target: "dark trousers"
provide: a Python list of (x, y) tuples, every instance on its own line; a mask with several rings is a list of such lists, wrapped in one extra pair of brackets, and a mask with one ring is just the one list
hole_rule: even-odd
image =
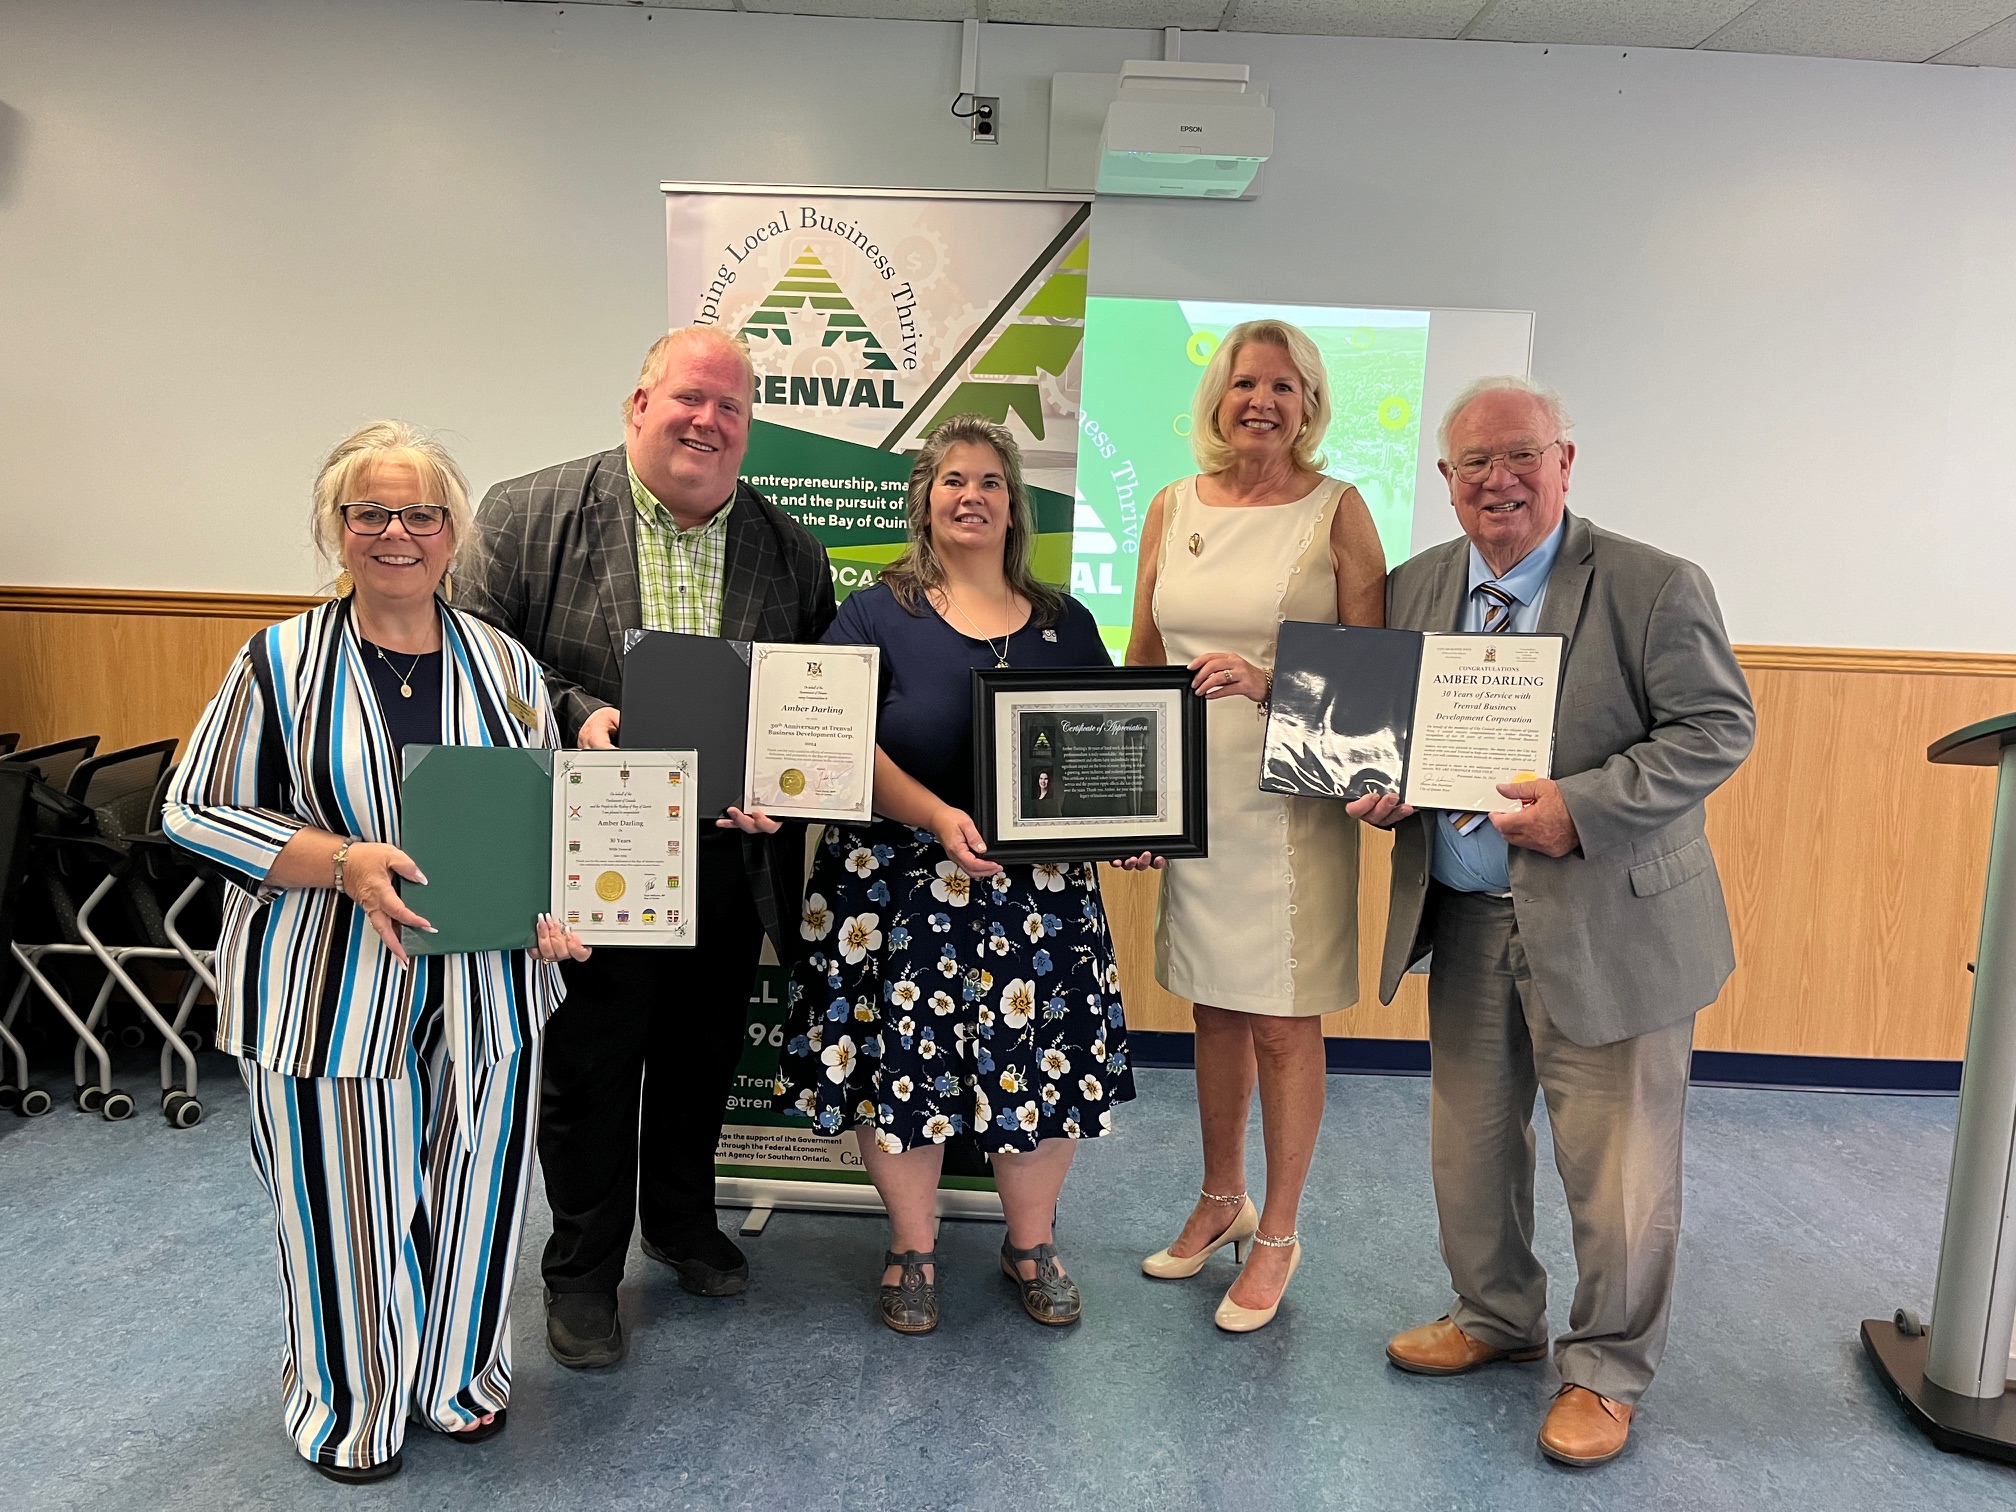
[(714, 1158), (744, 1037), (763, 934), (743, 866), (739, 836), (719, 833), (701, 839), (696, 869), (698, 945), (690, 949), (598, 948), (587, 962), (564, 964), (568, 997), (545, 1028), (538, 1145), (554, 1225), (541, 1262), (545, 1283), (553, 1292), (615, 1292), (622, 1277), (634, 1219), (647, 1239), (675, 1254), (685, 1251), (685, 1236), (714, 1225)]

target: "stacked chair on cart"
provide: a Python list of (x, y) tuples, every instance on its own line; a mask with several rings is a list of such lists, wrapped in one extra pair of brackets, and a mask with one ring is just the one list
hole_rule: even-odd
[[(11, 944), (16, 938), (16, 906), (30, 862), (35, 808), (31, 790), (36, 779), (31, 768), (0, 763), (0, 936)], [(27, 1117), (41, 1116), (51, 1110), (52, 1100), (46, 1090), (31, 1083), (25, 1047), (11, 1030), (11, 1012), (7, 1022), (0, 1023), (0, 1107)]]
[[(8, 1028), (32, 985), (74, 1032), (73, 1097), (78, 1107), (115, 1121), (131, 1116), (134, 1099), (113, 1083), (106, 1039), (107, 1011), (118, 993), (161, 1035), (161, 1110), (172, 1126), (190, 1128), (202, 1118), (195, 1053), (201, 1042), (187, 1026), (202, 990), (215, 988), (211, 950), (190, 940), (214, 939), (216, 886), (195, 861), (159, 833), (160, 804), (176, 742), (169, 739), (77, 761), (62, 795), (40, 785), (30, 798), (36, 817), (10, 928), (9, 950), (22, 975), (6, 1008)], [(187, 972), (170, 1019), (128, 969), (140, 960), (169, 963)], [(63, 959), (101, 971), (91, 1007), (82, 1014), (48, 968)], [(196, 908), (206, 889), (212, 894), (209, 909)]]

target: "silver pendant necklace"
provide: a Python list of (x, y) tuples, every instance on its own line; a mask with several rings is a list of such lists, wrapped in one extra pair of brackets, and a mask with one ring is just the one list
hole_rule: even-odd
[(400, 679), (400, 696), (409, 700), (412, 696), (410, 680), (420, 661), (426, 653), (422, 653), (414, 658), (412, 665), (401, 675), (396, 666), (386, 654), (383, 648), (373, 645), (378, 656)]
[(982, 639), (997, 659), (995, 665), (998, 669), (1011, 666), (1007, 658), (1007, 651), (1013, 634), (1012, 630), (1001, 638), (1001, 644), (997, 649), (992, 638), (984, 635), (976, 624), (965, 612), (947, 588), (941, 586), (940, 591), (949, 605), (975, 635)]

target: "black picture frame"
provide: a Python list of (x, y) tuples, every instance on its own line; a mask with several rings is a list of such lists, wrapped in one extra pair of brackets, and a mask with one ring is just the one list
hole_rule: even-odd
[[(973, 817), (986, 844), (986, 858), (1002, 862), (1108, 860), (1148, 852), (1174, 859), (1203, 857), (1208, 854), (1208, 785), (1205, 701), (1190, 689), (1193, 674), (1182, 666), (1043, 669), (999, 668), (977, 669), (972, 673), (975, 801)], [(1174, 744), (1167, 754), (1167, 768), (1180, 774), (1180, 829), (1143, 834), (1132, 816), (1115, 816), (1110, 824), (1084, 819), (1074, 821), (1072, 833), (1025, 839), (1003, 835), (1001, 774), (998, 753), (999, 709), (1005, 699), (1030, 693), (1083, 694), (1083, 713), (1098, 713), (1103, 702), (1143, 693), (1179, 693), (1173, 729), (1157, 724), (1157, 738)]]

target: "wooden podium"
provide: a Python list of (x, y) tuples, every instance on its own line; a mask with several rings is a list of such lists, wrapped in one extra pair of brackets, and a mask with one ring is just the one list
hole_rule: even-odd
[(1934, 743), (1926, 755), (1934, 763), (1998, 767), (1998, 788), (1941, 1252), (1929, 1329), (1903, 1307), (1890, 1319), (1863, 1321), (1860, 1336), (1873, 1365), (1910, 1417), (1940, 1447), (2016, 1462), (2016, 1397), (2007, 1378), (2016, 1313), (2016, 712), (1964, 727)]

